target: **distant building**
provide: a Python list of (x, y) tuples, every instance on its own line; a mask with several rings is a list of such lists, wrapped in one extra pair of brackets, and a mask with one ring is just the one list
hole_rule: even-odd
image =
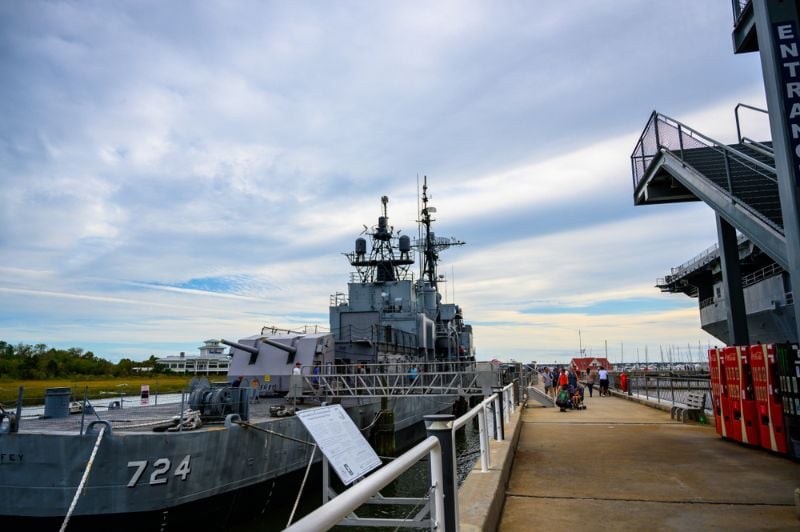
[(203, 346), (198, 347), (200, 354), (199, 356), (188, 356), (183, 352), (178, 355), (172, 355), (156, 359), (157, 363), (175, 373), (202, 374), (212, 374), (227, 373), (230, 363), (230, 358), (225, 352), (225, 347), (221, 345), (218, 340), (206, 340)]
[(578, 371), (585, 372), (588, 368), (595, 367), (599, 368), (601, 367), (609, 370), (613, 369), (613, 365), (606, 358), (598, 357), (584, 357), (582, 358), (572, 358), (570, 365), (577, 367)]

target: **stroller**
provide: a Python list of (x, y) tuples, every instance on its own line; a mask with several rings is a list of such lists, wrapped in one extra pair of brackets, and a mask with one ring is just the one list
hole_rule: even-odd
[(570, 392), (571, 408), (578, 410), (586, 409), (586, 406), (584, 402), (584, 388), (579, 385), (574, 386), (570, 386)]
[(579, 386), (571, 386), (569, 387), (562, 387), (556, 398), (556, 404), (560, 409), (561, 413), (569, 409), (579, 410), (586, 409), (584, 402), (583, 387)]

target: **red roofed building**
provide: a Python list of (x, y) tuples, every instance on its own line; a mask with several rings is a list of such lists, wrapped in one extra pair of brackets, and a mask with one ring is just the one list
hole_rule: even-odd
[(613, 365), (605, 358), (599, 357), (585, 357), (581, 358), (573, 358), (571, 361), (571, 365), (576, 367), (581, 372), (585, 372), (589, 367), (595, 366), (599, 369), (601, 367), (609, 370), (613, 369)]

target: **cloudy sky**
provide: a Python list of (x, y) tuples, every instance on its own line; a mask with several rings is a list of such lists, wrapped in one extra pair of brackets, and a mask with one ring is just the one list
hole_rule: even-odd
[[(86, 349), (111, 360), (195, 351), (205, 338), (243, 338), (267, 326), (327, 325), (330, 293), (346, 290), (350, 268), (343, 256), (364, 227), (376, 223), (382, 195), (388, 195), (391, 224), (415, 235), (417, 178), (426, 174), (438, 214), (437, 235), (462, 238), (468, 245), (445, 252), (440, 268), (448, 277), (447, 298), (461, 304), (474, 329), (479, 358), (554, 361), (574, 356), (580, 344), (593, 353), (630, 361), (672, 346), (686, 350), (715, 341), (700, 329), (696, 299), (660, 293), (654, 281), (715, 242), (714, 216), (703, 203), (633, 208), (630, 154), (653, 108), (728, 143), (735, 138), (734, 106), (739, 102), (764, 106), (763, 83), (757, 54), (733, 55), (729, 2), (618, 0), (574, 0), (481, 2), (11, 1), (0, 2), (0, 322), (0, 340)], [(749, 137), (768, 130), (764, 118), (747, 117)]]

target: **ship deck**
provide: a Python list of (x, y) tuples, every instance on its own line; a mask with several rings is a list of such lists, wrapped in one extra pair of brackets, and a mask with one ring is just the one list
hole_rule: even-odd
[[(85, 414), (84, 419), (84, 429), (91, 422), (100, 420), (110, 422), (114, 431), (137, 432), (152, 432), (154, 427), (164, 426), (180, 415), (181, 403), (170, 403), (161, 405), (135, 406), (109, 410), (101, 409), (96, 410), (96, 414)], [(19, 433), (51, 433), (55, 432), (74, 433), (79, 433), (81, 426), (81, 414), (72, 414), (67, 417), (57, 418), (31, 417), (22, 417)], [(293, 405), (282, 397), (262, 398), (257, 402), (249, 404), (249, 420), (260, 423), (283, 419), (279, 417), (270, 417), (270, 407), (280, 405), (291, 407)], [(303, 403), (297, 405), (298, 409), (320, 405), (314, 399), (305, 399)], [(205, 423), (196, 430), (202, 430), (214, 427), (218, 427), (222, 424), (221, 420), (217, 422)], [(183, 409), (190, 408), (187, 401)]]

